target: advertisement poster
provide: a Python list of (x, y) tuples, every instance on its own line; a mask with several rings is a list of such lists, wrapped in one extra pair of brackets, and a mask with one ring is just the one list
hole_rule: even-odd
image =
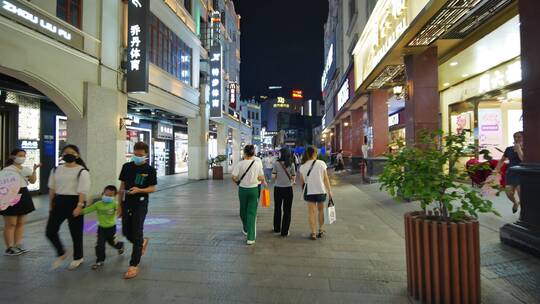
[(481, 149), (487, 149), (491, 152), (491, 156), (497, 159), (501, 157), (502, 153), (496, 149), (504, 150), (503, 143), (502, 118), (502, 114), (500, 109), (479, 109), (478, 112), (479, 141), (479, 145)]
[[(473, 131), (472, 120), (473, 114), (472, 110), (467, 112), (461, 113), (457, 115), (452, 115), (451, 118), (451, 133), (454, 134), (459, 134), (464, 131), (466, 130)], [(467, 139), (468, 144), (474, 144), (474, 136), (471, 132), (467, 135), (468, 141)]]

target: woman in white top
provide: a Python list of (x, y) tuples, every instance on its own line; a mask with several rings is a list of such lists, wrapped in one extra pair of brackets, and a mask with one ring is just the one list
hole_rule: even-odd
[[(325, 232), (324, 227), (324, 203), (327, 197), (327, 193), (332, 198), (332, 192), (328, 176), (326, 163), (320, 160), (317, 160), (317, 148), (309, 146), (306, 150), (306, 161), (300, 168), (300, 183), (303, 187), (304, 199), (308, 204), (309, 222), (311, 233), (310, 239), (315, 240), (323, 236)], [(317, 234), (316, 215), (318, 210), (319, 230)]]
[(14, 149), (11, 153), (9, 158), (6, 163), (5, 171), (12, 171), (17, 173), (20, 177), (20, 188), (19, 193), (21, 197), (18, 203), (0, 212), (4, 219), (4, 241), (6, 246), (5, 255), (10, 256), (16, 256), (27, 252), (29, 250), (23, 249), (22, 243), (24, 228), (26, 221), (26, 215), (34, 211), (35, 209), (30, 193), (27, 187), (29, 183), (33, 184), (37, 181), (36, 171), (40, 164), (34, 164), (33, 169), (26, 167), (22, 167), (26, 159), (26, 151), (22, 149)]
[(84, 220), (83, 216), (77, 216), (85, 205), (86, 197), (90, 189), (90, 178), (88, 170), (84, 162), (80, 157), (80, 153), (78, 147), (74, 145), (67, 145), (62, 150), (62, 157), (64, 164), (59, 166), (51, 171), (48, 182), (50, 203), (50, 212), (46, 230), (46, 235), (56, 250), (58, 258), (52, 265), (52, 269), (55, 269), (62, 265), (68, 254), (63, 245), (59, 237), (60, 226), (67, 219), (71, 236), (73, 243), (73, 260), (68, 268), (71, 270), (75, 269), (81, 265), (83, 261), (83, 230)]
[(266, 181), (264, 175), (262, 163), (254, 157), (255, 149), (253, 145), (247, 145), (244, 149), (244, 159), (234, 166), (232, 174), (232, 179), (239, 187), (238, 193), (240, 202), (240, 215), (242, 222), (244, 235), (247, 235), (247, 244), (251, 245), (255, 243), (256, 235), (256, 225), (257, 209), (259, 194), (258, 186), (260, 181), (264, 185), (266, 185)]

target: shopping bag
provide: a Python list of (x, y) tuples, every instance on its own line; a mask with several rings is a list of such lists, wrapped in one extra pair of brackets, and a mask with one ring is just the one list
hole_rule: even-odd
[(270, 206), (270, 193), (268, 189), (264, 188), (261, 192), (261, 204), (263, 208), (269, 208)]
[(326, 224), (330, 225), (336, 222), (336, 214), (335, 205), (332, 198), (330, 198), (327, 208), (325, 210), (325, 220)]

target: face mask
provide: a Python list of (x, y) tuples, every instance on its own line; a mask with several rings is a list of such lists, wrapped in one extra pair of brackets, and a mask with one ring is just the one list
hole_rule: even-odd
[(21, 165), (25, 162), (26, 158), (24, 157), (15, 157), (14, 162), (16, 164)]
[(141, 157), (133, 155), (132, 158), (131, 158), (133, 162), (137, 165), (142, 165), (146, 160), (146, 156), (141, 156)]
[(77, 157), (75, 155), (71, 154), (66, 154), (63, 156), (63, 160), (67, 163), (72, 163), (76, 161)]
[(113, 197), (104, 195), (102, 197), (102, 201), (105, 203), (111, 203), (113, 201)]

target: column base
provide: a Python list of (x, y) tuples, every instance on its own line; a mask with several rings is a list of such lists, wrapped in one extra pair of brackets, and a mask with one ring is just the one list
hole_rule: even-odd
[(528, 164), (524, 163), (519, 166), (510, 168), (514, 172), (519, 175), (519, 179), (521, 191), (520, 195), (521, 207), (520, 217), (519, 221), (513, 224), (508, 224), (502, 227), (500, 231), (500, 238), (502, 243), (514, 246), (535, 255), (540, 256), (540, 206), (538, 203), (540, 196), (540, 187), (537, 186), (540, 184), (540, 164)]
[(517, 223), (504, 225), (500, 230), (500, 239), (502, 243), (510, 246), (515, 247), (539, 257), (540, 257), (540, 231), (535, 231), (523, 226), (519, 222)]

